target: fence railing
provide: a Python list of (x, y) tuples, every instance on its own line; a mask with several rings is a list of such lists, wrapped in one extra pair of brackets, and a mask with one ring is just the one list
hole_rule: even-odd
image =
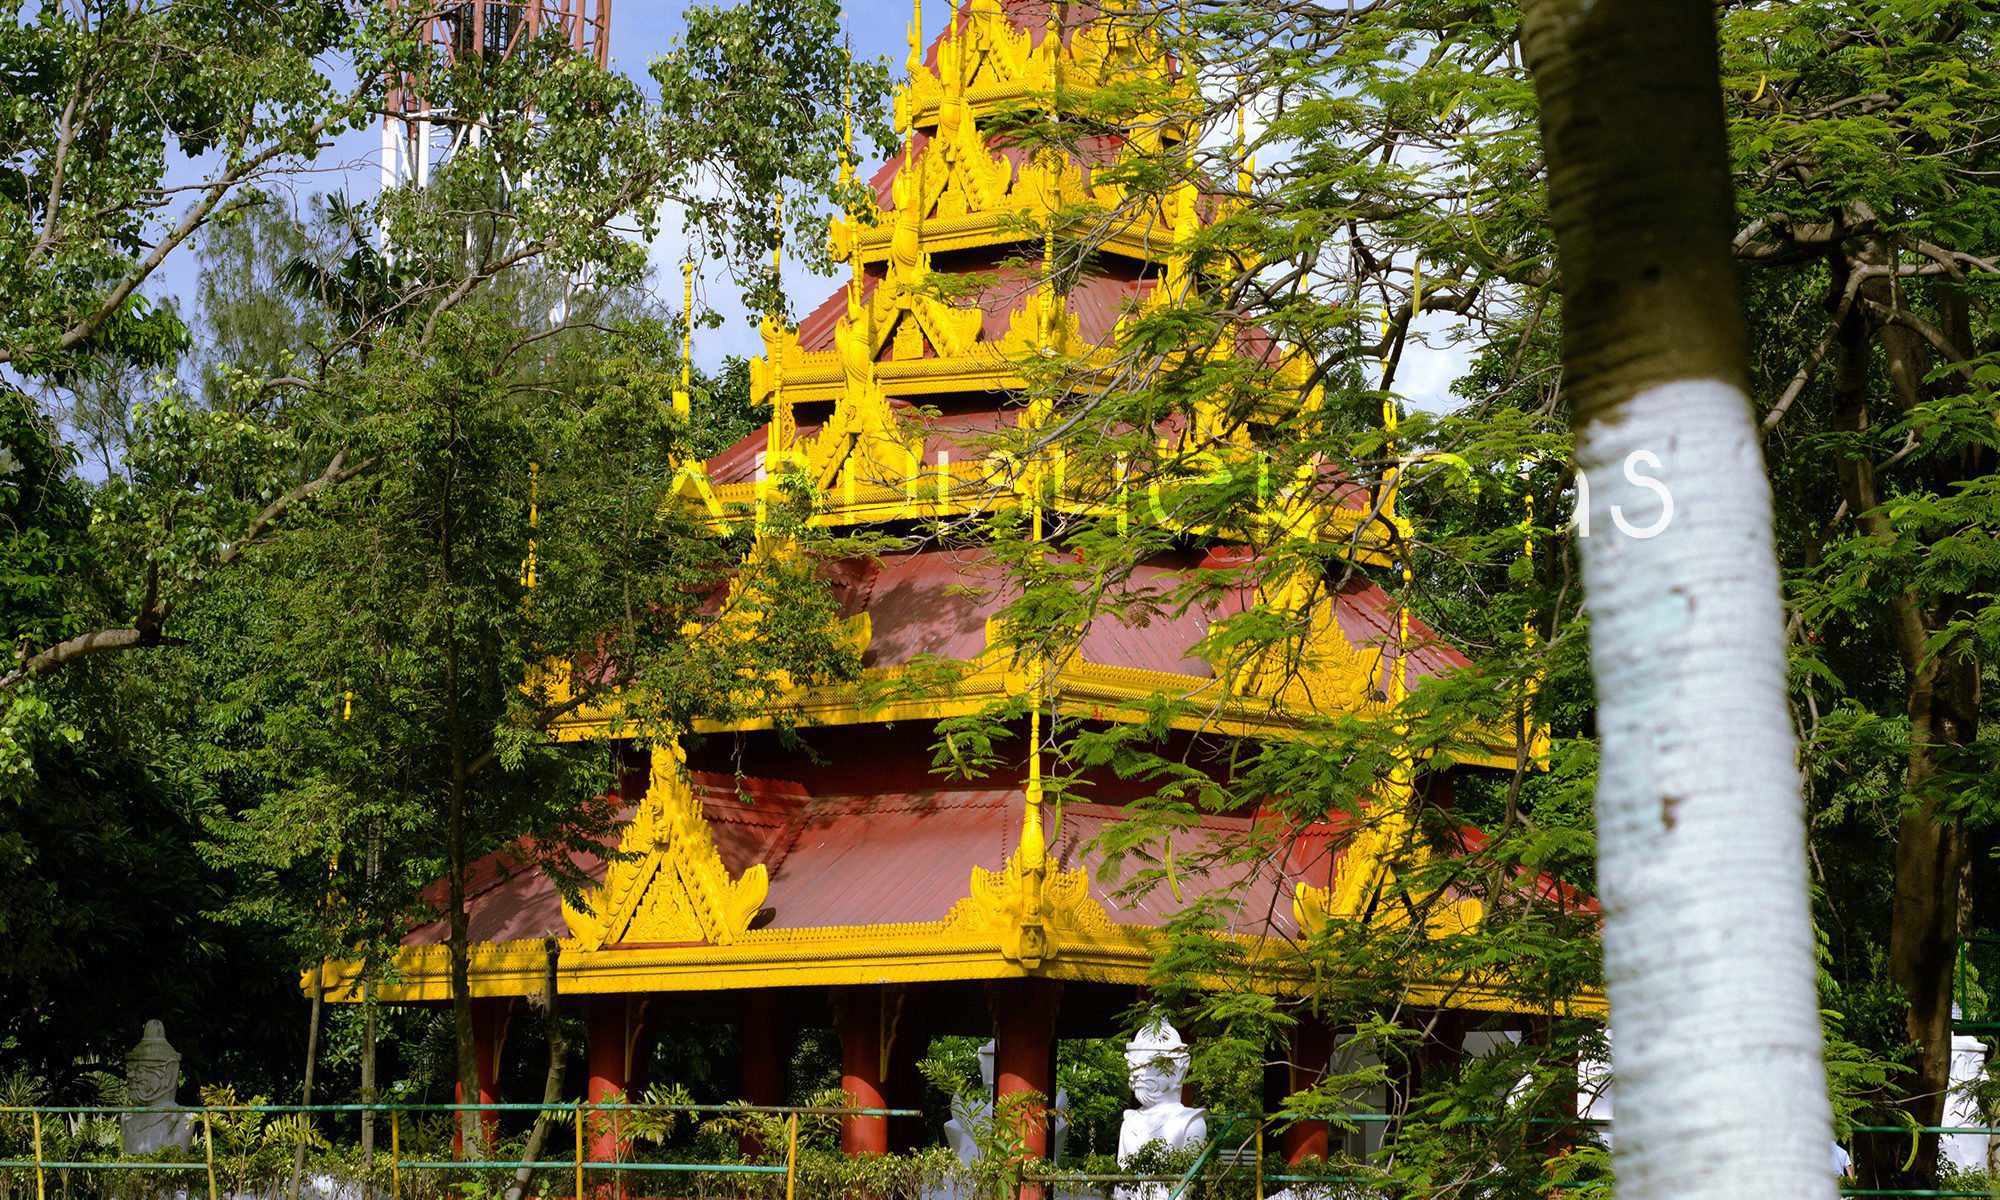
[[(0, 1117), (28, 1117), (31, 1158), (0, 1158), (0, 1170), (34, 1171), (37, 1200), (48, 1200), (47, 1175), (50, 1171), (171, 1172), (206, 1175), (208, 1200), (222, 1200), (213, 1135), (217, 1117), (381, 1114), (388, 1117), (389, 1151), (386, 1160), (390, 1200), (402, 1200), (404, 1171), (452, 1171), (573, 1172), (574, 1200), (589, 1200), (588, 1173), (619, 1172), (785, 1177), (785, 1200), (794, 1200), (800, 1165), (799, 1126), (801, 1117), (919, 1117), (920, 1110), (829, 1106), (564, 1101), (557, 1104), (524, 1103), (432, 1104), (401, 1103), (188, 1105), (169, 1108), (142, 1106), (0, 1106)], [(673, 1162), (590, 1158), (587, 1151), (594, 1140), (585, 1123), (593, 1116), (627, 1112), (708, 1114), (736, 1116), (762, 1115), (780, 1119), (786, 1141), (783, 1163)], [(1265, 1130), (1279, 1118), (1219, 1112), (1222, 1128), (1201, 1147), (1191, 1166), (1179, 1174), (1046, 1172), (1015, 1175), (1017, 1192), (1022, 1186), (1136, 1184), (1165, 1186), (1165, 1200), (1183, 1200), (1195, 1182), (1254, 1182), (1260, 1199), (1268, 1188), (1383, 1188), (1392, 1181), (1373, 1176), (1298, 1173), (1266, 1170)], [(408, 1115), (528, 1113), (562, 1120), (576, 1129), (574, 1154), (566, 1158), (403, 1158), (403, 1122)], [(198, 1123), (201, 1159), (53, 1158), (44, 1154), (47, 1119), (171, 1114)], [(1895, 1189), (1840, 1187), (1841, 1196), (1922, 1200), (2000, 1200), (2000, 1178), (1987, 1188)], [(1863, 1125), (1852, 1127), (1855, 1134), (1908, 1136), (1915, 1142), (1924, 1134), (2000, 1137), (2000, 1126)], [(1290, 1115), (1282, 1120), (1329, 1121), (1351, 1126), (1394, 1123), (1404, 1118), (1379, 1111)], [(1612, 1120), (1581, 1117), (1506, 1118), (1511, 1124), (1580, 1130), (1612, 1128)], [(1223, 1150), (1230, 1134), (1247, 1121), (1254, 1123), (1234, 1153)], [(1489, 1125), (1503, 1118), (1470, 1115), (1454, 1123), (1469, 1126)], [(1240, 1172), (1242, 1154), (1254, 1147), (1251, 1172)], [(632, 1134), (612, 1130), (611, 1145), (624, 1145)]]
[[(544, 1171), (574, 1170), (574, 1200), (586, 1200), (585, 1174), (596, 1171), (698, 1173), (729, 1175), (785, 1175), (787, 1200), (796, 1194), (799, 1118), (816, 1116), (919, 1117), (919, 1110), (857, 1107), (570, 1101), (557, 1104), (515, 1103), (444, 1104), (231, 1104), (174, 1106), (0, 1106), (0, 1115), (28, 1116), (33, 1157), (0, 1160), (0, 1170), (34, 1170), (37, 1200), (46, 1200), (48, 1171), (168, 1171), (205, 1174), (209, 1200), (221, 1200), (214, 1147), (214, 1123), (218, 1116), (251, 1115), (380, 1114), (389, 1116), (389, 1194), (393, 1200), (402, 1200), (403, 1171), (470, 1170)], [(633, 1112), (780, 1116), (787, 1132), (785, 1164), (647, 1162), (621, 1159), (593, 1160), (586, 1155), (591, 1140), (584, 1123), (591, 1115)], [(569, 1119), (576, 1131), (574, 1156), (564, 1159), (403, 1159), (402, 1154), (402, 1119), (406, 1114), (521, 1113)], [(44, 1117), (101, 1117), (168, 1114), (199, 1122), (203, 1159), (182, 1161), (143, 1159), (50, 1159), (44, 1155)], [(613, 1145), (622, 1137), (614, 1130)]]

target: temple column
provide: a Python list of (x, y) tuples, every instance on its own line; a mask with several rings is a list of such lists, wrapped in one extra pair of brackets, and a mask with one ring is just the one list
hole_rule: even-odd
[[(583, 1000), (588, 1076), (586, 1099), (592, 1103), (608, 1103), (621, 1098), (629, 1100), (638, 1083), (634, 1060), (637, 1049), (644, 1041), (643, 1011), (627, 996), (589, 996)], [(621, 1135), (625, 1123), (621, 1112), (593, 1113), (589, 1123), (589, 1141), (587, 1152), (591, 1161), (608, 1162), (618, 1160), (628, 1139)]]
[[(793, 1046), (793, 1025), (781, 993), (774, 989), (755, 989), (741, 994), (742, 1016), (739, 1026), (740, 1058), (740, 1097), (747, 1105), (777, 1107), (786, 1103), (789, 1064)], [(755, 1133), (745, 1132), (740, 1139), (740, 1148), (745, 1158), (754, 1161), (764, 1150)]]
[(1428, 1030), (1414, 1051), (1416, 1089), (1428, 1088), (1450, 1073), (1464, 1059), (1466, 1038), (1471, 1023), (1467, 1015), (1461, 1012), (1447, 1010), (1435, 1012), (1428, 1024)]
[(1434, 1086), (1454, 1069), (1464, 1056), (1469, 1022), (1464, 1014), (1450, 1011), (1430, 1011), (1415, 1015), (1412, 1022), (1421, 1034), (1400, 1058), (1391, 1072), (1389, 1106), (1391, 1112), (1406, 1112), (1423, 1091)]
[[(887, 1108), (884, 1063), (884, 989), (873, 985), (835, 989), (835, 1017), (842, 1058), (842, 1086), (852, 1107), (875, 1109)], [(882, 1154), (888, 1152), (888, 1123), (886, 1117), (851, 1115), (842, 1118), (842, 1149), (847, 1155)]]
[[(995, 1021), (996, 1114), (1009, 1097), (1034, 1092), (1042, 1101), (1025, 1110), (1019, 1136), (1025, 1157), (1048, 1158), (1051, 1137), (1045, 1107), (1055, 1094), (1056, 1021), (1061, 985), (1055, 981), (1033, 977), (997, 980), (988, 985)], [(1020, 1200), (1041, 1200), (1042, 1188), (1027, 1186), (1020, 1189)]]
[[(1287, 1035), (1286, 1060), (1280, 1072), (1286, 1097), (1315, 1087), (1325, 1076), (1331, 1056), (1332, 1040), (1328, 1028), (1314, 1016), (1302, 1015)], [(1330, 1149), (1330, 1124), (1324, 1120), (1294, 1121), (1283, 1130), (1280, 1141), (1281, 1156), (1287, 1165), (1296, 1165), (1309, 1158), (1327, 1159)]]
[[(504, 998), (476, 998), (471, 1002), (475, 1065), (478, 1085), (478, 1096), (470, 1098), (465, 1096), (462, 1085), (454, 1085), (454, 1103), (496, 1104), (501, 1102), (497, 1077), (512, 1007), (512, 997)], [(481, 1112), (480, 1117), (485, 1138), (490, 1147), (499, 1118), (498, 1112)], [(455, 1156), (464, 1156), (463, 1135), (455, 1132), (453, 1144)], [(463, 1128), (455, 1122), (454, 1128)]]
[[(1545, 1126), (1546, 1132), (1540, 1140), (1544, 1154), (1552, 1157), (1574, 1151), (1580, 1132), (1577, 1086), (1573, 1085), (1556, 1096), (1552, 1111), (1536, 1112), (1534, 1116), (1552, 1119), (1555, 1123)], [(1554, 1042), (1551, 1018), (1540, 1015), (1528, 1015), (1521, 1018), (1521, 1035), (1524, 1042), (1538, 1048), (1539, 1054), (1548, 1055)], [(1571, 1074), (1576, 1073), (1579, 1063), (1573, 1047), (1563, 1055)]]

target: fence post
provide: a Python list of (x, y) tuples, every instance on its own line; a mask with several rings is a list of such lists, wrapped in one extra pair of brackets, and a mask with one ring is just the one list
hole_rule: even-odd
[(1264, 1150), (1264, 1125), (1260, 1119), (1256, 1131), (1255, 1164), (1256, 1177), (1255, 1200), (1264, 1200), (1265, 1195), (1264, 1176), (1265, 1169)]
[(39, 1112), (32, 1112), (31, 1117), (36, 1167), (36, 1190), (37, 1200), (46, 1200), (43, 1143), (40, 1116)]
[(580, 1098), (575, 1105), (575, 1186), (576, 1200), (584, 1200), (584, 1181), (586, 1150), (585, 1121), (583, 1107), (583, 1102)]
[(400, 1110), (391, 1110), (391, 1144), (392, 1200), (400, 1200)]
[(205, 1160), (208, 1186), (209, 1200), (218, 1200), (218, 1190), (215, 1172), (212, 1138), (212, 1111), (205, 1108), (202, 1114)]
[(796, 1159), (798, 1128), (798, 1113), (794, 1111), (788, 1118), (786, 1173), (786, 1200), (794, 1200), (795, 1192)]

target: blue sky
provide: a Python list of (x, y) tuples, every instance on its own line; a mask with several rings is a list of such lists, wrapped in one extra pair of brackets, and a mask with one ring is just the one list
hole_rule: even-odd
[[(655, 89), (646, 67), (684, 31), (685, 0), (621, 0), (611, 5), (611, 67), (634, 78), (651, 95)], [(274, 189), (282, 203), (303, 204), (312, 194), (343, 190), (357, 197), (373, 196), (380, 184), (380, 127), (374, 126), (339, 138), (321, 154), (317, 168)], [(698, 273), (697, 309), (719, 311), (725, 318), (722, 328), (697, 331), (695, 359), (705, 370), (717, 367), (727, 355), (751, 356), (762, 352), (753, 317), (747, 315), (726, 273), (718, 265)], [(847, 8), (854, 51), (858, 57), (889, 56), (894, 76), (900, 80), (912, 10), (907, 4), (863, 2)], [(681, 264), (684, 244), (673, 213), (664, 213), (661, 235), (650, 247), (659, 292), (675, 310), (681, 305)], [(190, 246), (170, 257), (145, 288), (151, 295), (177, 297), (186, 312), (191, 304), (198, 268)], [(792, 255), (784, 272), (794, 317), (816, 306), (836, 286), (832, 277), (815, 277)], [(948, 0), (929, 0), (924, 15), (926, 41), (941, 32), (949, 16)], [(169, 172), (173, 183), (194, 182), (210, 164), (196, 159)], [(864, 176), (880, 163), (864, 164)]]
[[(651, 91), (646, 65), (669, 47), (683, 29), (683, 15), (689, 5), (678, 0), (621, 0), (612, 6), (610, 47), (613, 68), (634, 76)], [(725, 272), (719, 266), (697, 273), (697, 309), (720, 312), (726, 320), (720, 329), (697, 331), (694, 360), (705, 369), (714, 369), (726, 355), (752, 356), (762, 352), (753, 317), (746, 314)], [(901, 80), (913, 7), (908, 3), (866, 2), (849, 4), (845, 12), (856, 57), (888, 56), (893, 80)], [(658, 276), (657, 285), (672, 307), (679, 308), (684, 241), (670, 213), (651, 249)], [(786, 258), (785, 281), (794, 319), (816, 306), (838, 283), (832, 276), (813, 276), (795, 254)], [(929, 0), (924, 6), (924, 42), (940, 34), (949, 18), (949, 0)], [(879, 165), (878, 159), (862, 165), (863, 179)]]
[[(654, 89), (646, 67), (683, 32), (687, 0), (619, 0), (611, 5), (611, 67), (635, 78), (649, 93)], [(722, 314), (722, 327), (697, 331), (694, 358), (703, 369), (715, 369), (727, 355), (751, 356), (762, 352), (753, 317), (746, 313), (733, 285), (719, 264), (698, 271), (696, 308)], [(312, 193), (344, 189), (356, 196), (372, 196), (379, 182), (380, 132), (373, 126), (340, 139), (321, 156), (320, 171), (299, 178), (291, 188), (299, 201)], [(912, 6), (887, 0), (857, 0), (846, 8), (854, 53), (861, 57), (887, 56), (894, 80), (902, 78)], [(1464, 369), (1465, 355), (1458, 349), (1429, 350), (1413, 340), (1399, 373), (1398, 387), (1412, 402), (1425, 407), (1449, 405), (1449, 382)], [(681, 299), (680, 263), (686, 246), (673, 213), (662, 213), (662, 233), (648, 248), (656, 270), (655, 286), (669, 305), (677, 309)], [(794, 318), (812, 309), (836, 287), (836, 278), (813, 276), (796, 254), (786, 257), (786, 285)], [(189, 299), (195, 278), (194, 256), (184, 253), (171, 258), (147, 291)], [(949, 0), (926, 0), (923, 15), (925, 44), (942, 31), (949, 17)], [(1439, 333), (1446, 322), (1435, 317), (1419, 322), (1419, 332)], [(863, 164), (864, 179), (879, 163)], [(188, 164), (189, 175), (201, 164)]]

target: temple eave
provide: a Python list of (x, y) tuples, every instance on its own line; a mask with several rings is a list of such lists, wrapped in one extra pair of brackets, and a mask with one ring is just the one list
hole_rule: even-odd
[[(925, 245), (931, 252), (948, 252), (1040, 242), (1045, 229), (1024, 230), (1025, 222), (1048, 217), (1044, 206), (1024, 203), (1017, 206), (950, 217), (932, 217), (925, 221)], [(1178, 243), (1171, 233), (1171, 224), (1160, 214), (1119, 216), (1107, 210), (1102, 217), (1081, 212), (1054, 233), (1060, 238), (1088, 231), (1093, 253), (1112, 253), (1146, 263), (1164, 263), (1178, 251)], [(874, 265), (890, 261), (893, 230), (886, 224), (861, 225), (850, 235), (863, 264)], [(1104, 219), (1116, 222), (1108, 229), (1101, 226)]]
[[(998, 937), (950, 938), (881, 926), (823, 930), (784, 930), (767, 939), (750, 934), (733, 944), (650, 949), (584, 948), (565, 938), (557, 984), (562, 995), (700, 992), (776, 987), (815, 987), (1032, 978), (1099, 984), (1143, 985), (1150, 979), (1160, 931), (1149, 926), (1119, 926), (1066, 945), (1033, 968), (1004, 954)], [(1408, 1004), (1490, 1012), (1546, 1011), (1551, 1003), (1525, 994), (1502, 977), (1490, 974), (1449, 979), (1403, 981), (1400, 994)], [(540, 941), (475, 944), (471, 950), (471, 995), (482, 999), (538, 994), (544, 986), (545, 952)], [(446, 1003), (451, 999), (449, 960), (444, 945), (404, 948), (389, 977), (376, 985), (376, 999), (388, 1003)], [(1294, 946), (1285, 938), (1227, 934), (1263, 963), (1248, 979), (1254, 990), (1277, 994), (1304, 994), (1325, 983), (1298, 965)], [(340, 1004), (362, 1000), (360, 963), (332, 959), (325, 966), (326, 1000)], [(1602, 1017), (1606, 1005), (1601, 991), (1586, 988), (1553, 1004), (1564, 1015)]]
[[(1173, 729), (1239, 737), (1300, 736), (1331, 711), (1324, 703), (1236, 697), (1217, 679), (1082, 662), (1065, 666), (1054, 673), (1060, 689), (1053, 705), (1063, 716), (1126, 723), (1153, 720), (1153, 703), (1166, 696), (1189, 704), (1188, 710), (1170, 717)], [(902, 680), (907, 667), (868, 668), (860, 681), (799, 688), (771, 700), (761, 711), (734, 719), (698, 721), (695, 732), (709, 734), (772, 729), (782, 722), (804, 726), (839, 726), (964, 717), (987, 711), (997, 699), (1026, 694), (1025, 681), (1011, 676), (1003, 663), (993, 660), (965, 664), (967, 673), (955, 681), (922, 694), (894, 700), (875, 700), (867, 694)], [(1463, 744), (1452, 751), (1455, 762), (1506, 769), (1516, 765), (1516, 740), (1504, 728), (1469, 728)], [(563, 742), (633, 736), (615, 703), (583, 708), (554, 727), (554, 735)], [(1382, 723), (1394, 716), (1386, 701), (1363, 700), (1348, 710)], [(1530, 758), (1540, 761), (1547, 748), (1531, 745)]]

